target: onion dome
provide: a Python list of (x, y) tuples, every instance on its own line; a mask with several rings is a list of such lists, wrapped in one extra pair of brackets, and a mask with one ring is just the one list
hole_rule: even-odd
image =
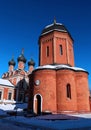
[(56, 23), (56, 20), (54, 18), (54, 23), (47, 26), (42, 30), (41, 36), (42, 36), (51, 32), (56, 31), (63, 32), (64, 33), (68, 33), (72, 40), (73, 40), (71, 36), (71, 35), (67, 29), (64, 25), (60, 23)]
[(18, 62), (21, 61), (25, 63), (26, 63), (26, 58), (24, 57), (23, 50), (22, 51), (22, 52), (17, 59)]
[(25, 63), (26, 63), (26, 59), (22, 53), (17, 59), (18, 62), (21, 61)]
[(28, 66), (32, 66), (30, 65), (35, 66), (35, 63), (33, 59), (31, 58), (30, 62), (29, 60), (28, 62)]
[(15, 62), (13, 57), (8, 63), (9, 67), (11, 65), (15, 66), (16, 63)]

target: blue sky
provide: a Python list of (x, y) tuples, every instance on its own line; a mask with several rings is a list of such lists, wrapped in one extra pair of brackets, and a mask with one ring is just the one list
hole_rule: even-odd
[[(38, 65), (38, 56), (39, 58), (38, 51), (38, 39), (42, 30), (45, 26), (50, 24), (53, 23), (53, 20), (55, 16), (57, 22), (65, 25), (71, 34), (74, 40), (74, 50), (75, 62), (75, 66), (80, 67), (86, 69), (89, 73), (89, 85), (91, 89), (91, 63), (90, 59), (91, 51), (91, 0), (40, 0), (0, 0), (0, 77), (4, 72), (8, 71), (8, 62), (12, 57), (13, 54), (16, 62), (17, 62), (17, 58), (21, 53), (22, 48), (24, 48), (24, 54), (28, 62), (32, 57), (35, 61), (37, 67)], [(26, 70), (28, 69), (27, 66), (27, 62), (26, 65)], [(15, 68), (17, 68), (17, 64), (16, 64)]]

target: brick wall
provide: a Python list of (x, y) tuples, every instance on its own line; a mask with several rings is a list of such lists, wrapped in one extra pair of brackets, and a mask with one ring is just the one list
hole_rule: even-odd
[[(58, 112), (65, 111), (77, 111), (77, 103), (76, 92), (75, 79), (75, 75), (74, 71), (68, 70), (58, 70), (57, 73), (57, 87), (56, 85), (57, 89), (57, 100)], [(67, 84), (69, 84), (71, 89), (71, 98), (67, 97)]]
[[(74, 56), (73, 47), (73, 43), (72, 38), (71, 40), (68, 34), (69, 33), (64, 33), (56, 31), (53, 32), (40, 38), (39, 44), (40, 46), (40, 64), (38, 65), (53, 64), (55, 63), (60, 64), (68, 64), (72, 66), (74, 66)], [(46, 51), (48, 45), (49, 49), (49, 56), (46, 56)], [(63, 53), (64, 54), (60, 55), (60, 45), (62, 45), (62, 49)]]
[[(88, 78), (88, 74), (85, 72), (76, 72), (72, 70), (65, 69), (61, 70), (57, 70), (46, 69), (42, 70), (37, 70), (32, 73), (32, 80), (30, 80), (30, 84), (32, 81), (32, 94), (29, 95), (32, 95), (32, 99), (33, 103), (32, 103), (34, 112), (36, 112), (37, 106), (36, 107), (37, 102), (36, 99), (37, 101), (36, 95), (40, 95), (41, 99), (41, 111), (50, 111), (53, 113), (71, 112), (81, 112), (85, 111), (88, 112), (90, 111), (89, 98)], [(71, 98), (67, 97), (67, 84), (71, 85), (70, 86), (71, 92)], [(37, 85), (34, 83), (38, 80), (40, 81), (39, 85)], [(28, 106), (31, 108), (33, 108), (32, 107)]]
[(76, 83), (77, 97), (77, 101), (78, 111), (90, 111), (89, 100), (89, 96), (90, 96), (89, 92), (88, 81), (88, 74), (84, 72), (78, 72), (74, 73), (76, 74)]
[(36, 94), (40, 94), (42, 98), (42, 111), (50, 111), (55, 112), (56, 110), (56, 71), (54, 70), (39, 70), (34, 73), (34, 78), (33, 82), (35, 83), (36, 80), (40, 80), (40, 84), (39, 85), (35, 85), (34, 83), (34, 97)]

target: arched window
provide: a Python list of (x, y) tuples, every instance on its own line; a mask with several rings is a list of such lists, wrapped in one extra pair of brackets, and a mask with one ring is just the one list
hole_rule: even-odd
[(71, 100), (71, 88), (70, 84), (67, 84), (66, 89), (67, 94), (67, 98), (70, 98)]
[(46, 56), (49, 57), (49, 46), (47, 46), (46, 51)]
[(2, 90), (0, 90), (0, 100), (2, 100)]
[(61, 44), (60, 47), (60, 55), (63, 55), (63, 49)]
[(11, 90), (8, 94), (8, 100), (11, 100), (12, 98), (12, 94)]

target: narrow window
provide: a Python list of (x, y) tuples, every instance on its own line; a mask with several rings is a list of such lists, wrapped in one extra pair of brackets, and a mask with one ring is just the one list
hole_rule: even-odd
[(60, 55), (63, 55), (63, 49), (61, 44), (60, 47)]
[(8, 94), (8, 100), (11, 100), (12, 94), (10, 91)]
[(71, 100), (71, 89), (70, 84), (67, 84), (66, 88), (67, 94), (67, 98), (70, 98)]
[(46, 51), (47, 58), (49, 55), (49, 46), (47, 46)]
[(0, 91), (0, 101), (2, 98), (2, 91)]
[(19, 94), (19, 98), (18, 101), (23, 102), (24, 100), (24, 93), (20, 92)]

